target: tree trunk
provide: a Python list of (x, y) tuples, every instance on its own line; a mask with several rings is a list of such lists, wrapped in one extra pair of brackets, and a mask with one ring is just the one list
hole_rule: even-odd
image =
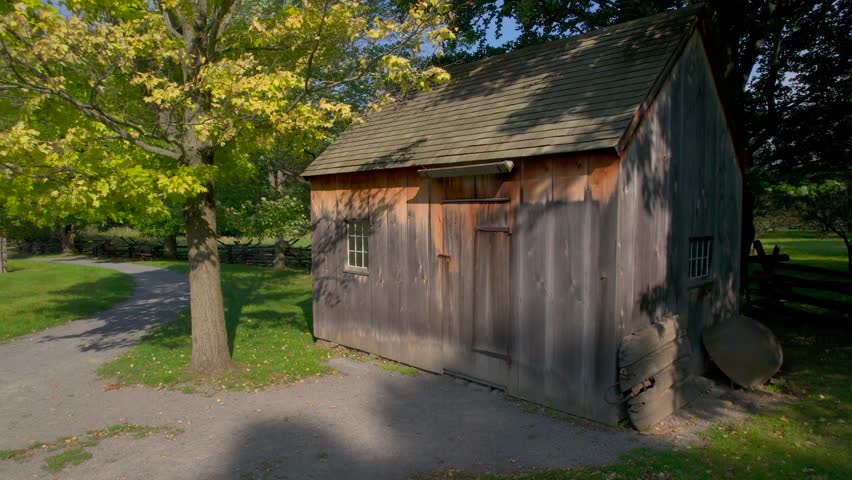
[(76, 232), (73, 225), (69, 224), (60, 229), (60, 238), (61, 254), (71, 254), (75, 253), (75, 242)]
[(186, 228), (188, 247), (191, 317), (192, 347), (191, 370), (206, 375), (219, 373), (232, 367), (224, 311), (219, 258), (216, 239), (216, 209), (212, 183), (207, 185), (208, 191), (188, 200), (186, 207)]
[(848, 238), (844, 238), (844, 240), (847, 250), (847, 270), (851, 275), (852, 273), (852, 243)]
[(169, 235), (163, 238), (163, 250), (164, 258), (173, 260), (177, 258), (177, 239), (176, 235)]
[(289, 243), (283, 238), (276, 238), (275, 247), (275, 255), (273, 261), (273, 268), (277, 270), (281, 270), (287, 268), (286, 253), (289, 248)]
[(753, 243), (755, 239), (754, 214), (755, 196), (744, 180), (742, 190), (741, 246), (740, 269), (740, 290), (747, 303), (751, 300), (749, 293), (750, 274), (749, 269), (750, 265), (749, 261), (749, 257)]
[(0, 236), (0, 273), (7, 273), (7, 239)]

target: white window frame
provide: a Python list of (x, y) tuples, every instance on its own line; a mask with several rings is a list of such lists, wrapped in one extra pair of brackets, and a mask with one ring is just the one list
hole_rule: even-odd
[(345, 271), (352, 273), (365, 274), (369, 272), (369, 245), (370, 223), (368, 218), (355, 218), (346, 221), (346, 243), (347, 251)]
[(688, 280), (693, 281), (706, 280), (710, 278), (712, 265), (712, 254), (713, 240), (712, 236), (689, 237), (688, 254)]

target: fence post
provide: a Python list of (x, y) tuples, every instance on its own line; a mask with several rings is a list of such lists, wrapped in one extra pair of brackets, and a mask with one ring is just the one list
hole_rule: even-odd
[(4, 237), (0, 237), (0, 273), (7, 273), (7, 239)]

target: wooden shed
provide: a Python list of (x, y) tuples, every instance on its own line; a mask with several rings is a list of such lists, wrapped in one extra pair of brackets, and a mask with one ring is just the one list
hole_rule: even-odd
[[(687, 346), (700, 353), (702, 328), (737, 312), (742, 177), (694, 9), (681, 10), (605, 28), (585, 35), (529, 48), (451, 69), (451, 82), (369, 115), (324, 151), (303, 174), (311, 180), (313, 236), (313, 324), (316, 337), (436, 372), (448, 373), (505, 389), (509, 394), (612, 425), (625, 415), (624, 403), (618, 385), (618, 350), (622, 338), (675, 313), (688, 323)], [(704, 366), (701, 354), (692, 354), (689, 368), (699, 373)]]

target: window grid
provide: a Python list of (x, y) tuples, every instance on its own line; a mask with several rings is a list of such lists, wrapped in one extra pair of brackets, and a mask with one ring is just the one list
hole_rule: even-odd
[(699, 279), (708, 278), (710, 274), (710, 263), (712, 248), (712, 237), (699, 237), (697, 238), (690, 238), (689, 245), (689, 260), (688, 264), (689, 272), (689, 279)]
[(368, 220), (350, 220), (347, 224), (348, 250), (348, 266), (353, 268), (362, 269), (367, 269), (369, 264), (369, 251), (368, 246), (369, 224)]

